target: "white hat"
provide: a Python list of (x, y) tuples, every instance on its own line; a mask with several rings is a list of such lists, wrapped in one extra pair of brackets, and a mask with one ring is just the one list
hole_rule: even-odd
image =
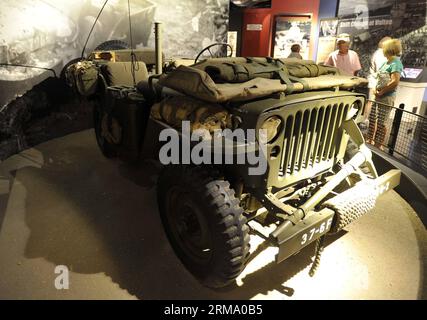
[(343, 33), (341, 34), (337, 37), (336, 42), (338, 43), (343, 41), (344, 42), (350, 42), (350, 35), (346, 33)]

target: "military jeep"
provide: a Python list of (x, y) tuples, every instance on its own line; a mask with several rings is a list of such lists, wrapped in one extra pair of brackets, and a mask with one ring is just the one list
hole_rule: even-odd
[[(158, 179), (157, 192), (159, 212), (167, 235), (174, 250), (187, 269), (204, 285), (214, 288), (228, 286), (241, 273), (250, 257), (250, 234), (256, 234), (278, 249), (275, 261), (280, 262), (297, 253), (312, 242), (318, 242), (313, 272), (319, 259), (325, 235), (338, 232), (373, 208), (378, 196), (397, 185), (400, 179), (400, 172), (394, 169), (379, 177), (356, 120), (363, 111), (366, 97), (355, 90), (368, 82), (363, 78), (344, 76), (337, 69), (295, 59), (249, 58), (237, 57), (209, 58), (188, 66), (180, 65), (161, 75), (149, 74), (143, 60), (138, 60), (132, 77), (131, 62), (111, 62), (111, 57), (120, 56), (120, 52), (111, 51), (103, 55), (108, 57), (109, 72), (98, 67), (91, 75), (99, 78), (88, 96), (95, 100), (94, 123), (97, 142), (105, 157), (118, 157), (127, 161), (140, 161), (147, 158), (159, 159), (159, 153), (168, 142), (161, 138), (165, 131), (176, 132), (180, 147), (190, 140), (190, 147), (181, 148), (181, 159), (164, 165)], [(229, 152), (235, 155), (253, 153), (266, 161), (266, 170), (258, 174), (249, 174), (252, 164), (244, 162), (208, 161), (202, 164), (183, 160), (197, 142), (212, 145), (217, 141), (231, 139), (231, 150), (221, 149), (219, 159)], [(239, 141), (217, 132), (227, 129), (231, 132), (235, 130), (262, 129), (263, 135), (256, 135), (255, 141), (244, 139)], [(189, 121), (190, 134), (202, 129), (210, 135), (201, 136), (199, 141), (191, 140), (184, 121)], [(210, 160), (217, 156), (212, 147)]]

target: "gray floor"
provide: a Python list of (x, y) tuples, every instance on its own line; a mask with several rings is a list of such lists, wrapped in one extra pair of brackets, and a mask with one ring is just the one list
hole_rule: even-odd
[[(231, 290), (214, 291), (203, 287), (185, 270), (174, 254), (165, 237), (157, 211), (155, 183), (157, 168), (149, 162), (137, 168), (103, 158), (95, 145), (93, 131), (89, 130), (51, 141), (12, 157), (0, 164), (0, 299), (275, 299), (419, 299), (423, 295), (426, 242), (426, 230), (408, 204), (393, 191), (382, 197), (373, 213), (362, 218), (336, 237), (330, 237), (317, 274), (311, 279), (308, 274), (313, 248), (309, 247), (277, 266), (273, 261), (276, 248), (257, 249), (258, 254), (250, 263)], [(58, 290), (54, 287), (55, 276), (54, 269), (58, 265), (66, 265), (70, 270), (70, 289)], [(251, 237), (253, 251), (262, 242), (258, 237)]]

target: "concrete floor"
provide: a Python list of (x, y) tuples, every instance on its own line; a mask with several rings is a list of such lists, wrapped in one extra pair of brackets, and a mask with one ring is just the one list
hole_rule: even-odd
[[(349, 226), (348, 231), (329, 238), (317, 273), (313, 279), (308, 276), (313, 250), (311, 245), (297, 255), (278, 265), (274, 263), (275, 248), (259, 246), (258, 253), (239, 278), (235, 287), (227, 290), (214, 291), (201, 286), (183, 267), (172, 251), (163, 231), (157, 210), (155, 182), (158, 169), (148, 162), (137, 168), (103, 158), (96, 145), (93, 130), (88, 130), (50, 141), (16, 155), (0, 163), (0, 299), (312, 299), (419, 299), (424, 297), (424, 277), (427, 242), (426, 229), (408, 204), (393, 191), (383, 196), (379, 201), (375, 211)], [(58, 290), (54, 287), (55, 276), (54, 269), (58, 265), (66, 265), (70, 270), (70, 289)], [(253, 251), (261, 243), (261, 239), (254, 236), (251, 240)]]

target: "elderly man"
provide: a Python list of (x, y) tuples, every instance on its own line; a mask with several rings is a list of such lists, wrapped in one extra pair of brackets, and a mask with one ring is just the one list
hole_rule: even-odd
[(333, 66), (338, 68), (345, 74), (353, 76), (353, 75), (357, 75), (357, 72), (362, 69), (361, 66), (358, 55), (355, 51), (349, 49), (350, 37), (348, 34), (341, 34), (337, 39), (337, 43), (338, 49), (330, 54), (329, 55), (324, 64), (326, 65)]

